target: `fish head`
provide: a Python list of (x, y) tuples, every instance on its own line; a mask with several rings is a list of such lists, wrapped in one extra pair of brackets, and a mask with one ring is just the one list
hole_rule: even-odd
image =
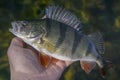
[(39, 38), (40, 40), (40, 38), (45, 32), (45, 30), (42, 24), (44, 22), (40, 21), (15, 21), (11, 23), (12, 26), (13, 27), (8, 30), (16, 36), (20, 38), (26, 42), (32, 43), (30, 42), (36, 41), (36, 37), (38, 39)]

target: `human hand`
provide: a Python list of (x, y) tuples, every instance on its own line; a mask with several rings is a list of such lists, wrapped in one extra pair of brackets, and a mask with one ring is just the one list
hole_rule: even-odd
[(59, 80), (60, 77), (62, 73), (67, 66), (65, 62), (64, 61), (60, 61), (60, 60), (55, 63), (57, 64), (53, 63), (49, 63), (51, 64), (46, 68), (45, 68), (40, 64), (39, 59), (38, 52), (32, 48), (30, 47), (28, 47), (24, 48), (25, 44), (26, 45), (22, 40), (18, 38), (14, 38), (11, 43), (8, 49), (8, 53), (7, 51), (10, 66), (11, 78), (11, 80)]

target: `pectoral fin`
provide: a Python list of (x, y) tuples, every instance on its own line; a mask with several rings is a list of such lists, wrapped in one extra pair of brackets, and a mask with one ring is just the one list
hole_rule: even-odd
[(86, 73), (90, 73), (94, 67), (95, 67), (96, 63), (91, 61), (82, 61), (84, 60), (80, 61), (81, 67)]

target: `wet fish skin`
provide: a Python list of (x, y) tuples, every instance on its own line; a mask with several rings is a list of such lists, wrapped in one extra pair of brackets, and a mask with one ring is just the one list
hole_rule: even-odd
[[(49, 20), (49, 23), (47, 19), (46, 20), (42, 20), (37, 22), (38, 21), (24, 21), (18, 21), (11, 23), (13, 24), (17, 24), (14, 26), (17, 26), (19, 30), (18, 31), (16, 36), (20, 37), (21, 39), (21, 36), (25, 38), (22, 38), (25, 42), (29, 44), (39, 51), (41, 51), (45, 52), (45, 54), (55, 57), (59, 59), (66, 60), (70, 60), (74, 61), (82, 59), (87, 59), (87, 56), (89, 61), (90, 60), (94, 60), (98, 55), (96, 51), (95, 53), (95, 48), (93, 43), (92, 42), (87, 36), (83, 34), (79, 34), (77, 31), (72, 28), (71, 28), (65, 24), (52, 20)], [(89, 49), (88, 47), (90, 47), (90, 51)], [(91, 56), (88, 56), (89, 54)], [(93, 51), (92, 49), (93, 47)], [(14, 31), (13, 32), (14, 34)]]
[[(46, 10), (45, 18), (41, 18), (40, 20), (36, 21), (18, 21), (12, 22), (12, 26), (13, 28), (9, 30), (15, 35), (20, 38), (25, 42), (30, 45), (37, 50), (43, 53), (53, 57), (61, 60), (72, 61), (76, 61), (80, 60), (82, 66), (83, 70), (84, 70), (88, 73), (92, 70), (95, 64), (97, 63), (100, 68), (103, 68), (106, 64), (107, 63), (106, 61), (100, 54), (104, 52), (103, 40), (102, 39), (101, 35), (97, 34), (92, 34), (89, 36), (82, 33), (81, 28), (81, 24), (77, 17), (68, 11), (67, 11), (63, 8), (58, 7), (60, 6), (55, 7), (48, 7)], [(89, 68), (90, 69), (85, 68), (86, 66), (87, 64)], [(105, 72), (100, 71), (103, 73)], [(86, 64), (86, 65), (83, 64), (87, 63)], [(100, 43), (100, 47), (99, 45)], [(101, 45), (102, 43), (102, 47)], [(97, 38), (99, 39), (96, 39)]]

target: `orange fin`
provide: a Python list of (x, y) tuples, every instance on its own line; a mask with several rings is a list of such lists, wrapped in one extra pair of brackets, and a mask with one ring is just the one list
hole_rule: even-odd
[(47, 55), (43, 54), (40, 53), (39, 57), (40, 55), (40, 62), (43, 67), (48, 67), (48, 66), (51, 62), (51, 57)]
[(86, 73), (90, 73), (95, 66), (96, 64), (96, 62), (88, 61), (82, 61), (84, 60), (80, 61), (81, 67)]
[(40, 58), (40, 62), (43, 67), (48, 67), (50, 63), (55, 63), (59, 60), (58, 59), (51, 57), (47, 55), (39, 53), (41, 54), (39, 54)]
[(54, 63), (58, 63), (56, 62), (60, 60), (57, 59), (52, 57), (51, 62)]
[(103, 77), (101, 78), (105, 78), (106, 73), (104, 69), (105, 68), (101, 68), (100, 71), (100, 75)]
[(109, 69), (114, 67), (114, 64), (112, 62), (108, 61), (106, 61), (104, 67), (102, 68), (100, 68), (100, 74), (104, 79), (106, 75), (106, 71)]

